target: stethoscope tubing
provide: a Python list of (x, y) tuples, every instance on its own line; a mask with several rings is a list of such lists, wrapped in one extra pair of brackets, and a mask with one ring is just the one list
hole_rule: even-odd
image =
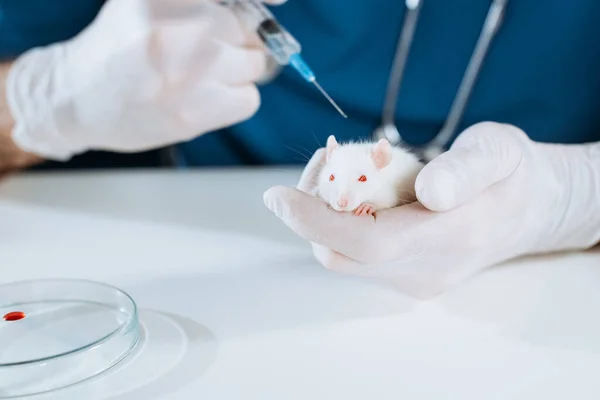
[(399, 36), (394, 60), (388, 81), (381, 125), (373, 133), (373, 138), (377, 140), (385, 138), (395, 145), (414, 149), (425, 161), (429, 161), (443, 152), (445, 147), (453, 137), (461, 120), (485, 58), (490, 46), (502, 23), (508, 0), (493, 0), (488, 12), (478, 39), (462, 80), (442, 129), (438, 133), (430, 142), (420, 148), (406, 144), (395, 123), (395, 116), (397, 101), (406, 64), (414, 36), (420, 11), (425, 0), (405, 0), (406, 12), (403, 27)]

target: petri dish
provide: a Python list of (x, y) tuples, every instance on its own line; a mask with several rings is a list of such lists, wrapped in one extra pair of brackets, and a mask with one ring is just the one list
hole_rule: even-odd
[(84, 280), (55, 279), (51, 280), (34, 280), (9, 283), (0, 285), (0, 398), (12, 398), (44, 393), (64, 388), (97, 376), (120, 363), (135, 349), (139, 341), (139, 323), (137, 305), (126, 292), (107, 284)]

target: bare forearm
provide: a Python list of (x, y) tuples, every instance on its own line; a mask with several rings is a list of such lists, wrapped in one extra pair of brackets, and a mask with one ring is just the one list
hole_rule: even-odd
[(15, 145), (11, 137), (11, 133), (14, 125), (14, 120), (9, 109), (6, 93), (6, 79), (12, 62), (4, 62), (0, 64), (0, 178), (7, 173), (22, 169), (44, 160), (32, 154), (25, 152)]
[(7, 102), (6, 95), (6, 78), (8, 74), (9, 69), (12, 63), (8, 62), (0, 63), (0, 135), (4, 137), (5, 136), (10, 136), (10, 132), (12, 129), (14, 122), (10, 113)]

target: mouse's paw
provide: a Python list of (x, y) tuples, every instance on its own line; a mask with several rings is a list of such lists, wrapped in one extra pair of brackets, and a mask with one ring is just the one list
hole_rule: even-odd
[(372, 216), (375, 212), (375, 206), (369, 203), (362, 203), (355, 209), (354, 214), (358, 216), (365, 215), (367, 215)]

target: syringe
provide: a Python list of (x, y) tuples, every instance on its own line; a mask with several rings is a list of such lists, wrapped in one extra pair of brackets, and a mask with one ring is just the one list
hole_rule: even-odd
[(264, 5), (260, 0), (222, 0), (221, 3), (233, 9), (240, 18), (247, 24), (249, 29), (255, 30), (266, 48), (276, 61), (281, 66), (290, 65), (308, 82), (314, 84), (317, 88), (345, 119), (347, 116), (337, 104), (319, 84), (314, 73), (301, 56), (301, 46), (297, 40), (283, 27), (279, 23), (268, 9)]

